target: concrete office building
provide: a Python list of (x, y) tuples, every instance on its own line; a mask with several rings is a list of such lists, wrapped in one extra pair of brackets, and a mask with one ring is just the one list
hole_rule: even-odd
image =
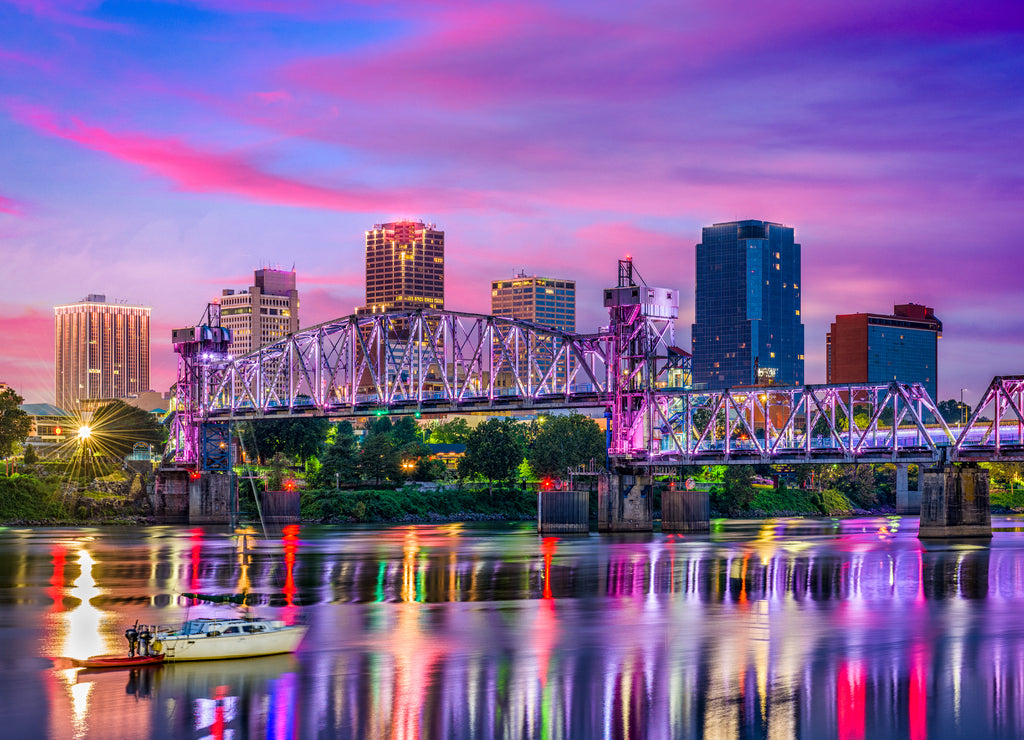
[(72, 412), (80, 408), (83, 401), (90, 399), (110, 399), (123, 398), (150, 389), (150, 307), (107, 302), (105, 295), (91, 294), (79, 302), (55, 307), (55, 402), (57, 407)]
[(523, 271), (510, 279), (491, 281), (491, 315), (524, 320), (563, 331), (575, 332), (575, 281), (526, 275)]
[(912, 303), (894, 306), (893, 315), (885, 315), (864, 313), (837, 315), (826, 338), (827, 383), (867, 383), (895, 381), (904, 382), (920, 382), (926, 387), (932, 399), (936, 399), (937, 385), (937, 340), (942, 336), (942, 323), (935, 317), (933, 308)]
[(365, 234), (366, 292), (366, 304), (356, 309), (359, 315), (423, 309), (444, 309), (444, 253), (445, 235), (432, 224), (414, 221), (399, 221), (390, 223), (377, 224)]
[(221, 325), (230, 329), (232, 333), (232, 341), (228, 350), (232, 356), (243, 355), (279, 340), (299, 330), (299, 298), (296, 286), (296, 274), (294, 270), (289, 271), (265, 268), (256, 270), (254, 274), (254, 284), (246, 290), (223, 290), (220, 299)]
[(715, 224), (703, 229), (702, 240), (696, 247), (695, 321), (692, 327), (693, 379), (695, 384), (713, 388), (756, 385), (802, 385), (804, 381), (804, 329), (801, 317), (801, 247), (794, 239), (794, 228), (756, 219)]

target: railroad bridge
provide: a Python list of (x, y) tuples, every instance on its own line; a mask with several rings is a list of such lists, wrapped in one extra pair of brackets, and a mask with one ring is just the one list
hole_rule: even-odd
[[(567, 333), (525, 321), (461, 312), (424, 310), (390, 314), (352, 315), (311, 327), (239, 358), (228, 355), (229, 331), (219, 325), (219, 307), (211, 304), (202, 324), (172, 333), (179, 364), (171, 442), (176, 470), (187, 471), (193, 488), (231, 471), (230, 430), (232, 422), (297, 416), (366, 417), (377, 412), (435, 414), (476, 412), (509, 413), (575, 408), (604, 409), (608, 426), (609, 467), (599, 487), (608, 503), (607, 529), (649, 529), (652, 475), (688, 465), (779, 463), (896, 463), (905, 497), (907, 463), (925, 467), (921, 534), (989, 535), (987, 473), (973, 465), (980, 461), (1024, 461), (1024, 375), (994, 377), (963, 425), (948, 426), (922, 384), (900, 383), (751, 387), (714, 390), (693, 387), (689, 354), (675, 346), (674, 322), (678, 315), (678, 291), (644, 285), (628, 260), (620, 262), (618, 286), (603, 291), (610, 323), (594, 334)], [(681, 491), (681, 529), (706, 527), (706, 495)]]

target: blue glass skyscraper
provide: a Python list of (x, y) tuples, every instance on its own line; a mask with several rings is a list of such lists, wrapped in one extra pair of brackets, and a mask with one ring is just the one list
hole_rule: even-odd
[(801, 317), (800, 281), (801, 247), (794, 241), (794, 228), (756, 219), (715, 224), (702, 230), (702, 242), (696, 245), (695, 321), (692, 328), (693, 382), (712, 388), (767, 384), (784, 385), (802, 385), (804, 381), (804, 329)]

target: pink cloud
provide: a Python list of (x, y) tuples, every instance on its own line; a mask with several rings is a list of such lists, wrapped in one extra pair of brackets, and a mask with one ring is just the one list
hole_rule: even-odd
[(75, 117), (64, 123), (46, 109), (17, 103), (10, 108), (18, 120), (42, 133), (61, 138), (132, 164), (168, 180), (185, 192), (222, 193), (271, 204), (354, 212), (408, 210), (445, 210), (452, 207), (476, 207), (484, 204), (481, 195), (469, 192), (429, 188), (400, 190), (386, 193), (355, 185), (338, 188), (329, 188), (266, 172), (241, 155), (202, 151), (175, 139), (162, 139), (138, 133), (116, 133), (84, 123)]
[(24, 205), (19, 202), (1, 195), (0, 196), (0, 213), (6, 213), (10, 215), (17, 216), (23, 215)]

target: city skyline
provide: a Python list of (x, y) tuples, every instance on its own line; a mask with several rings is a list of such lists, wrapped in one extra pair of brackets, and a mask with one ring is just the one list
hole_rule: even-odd
[(994, 374), (1024, 372), (1024, 326), (1015, 269), (1024, 165), (1018, 156), (1024, 127), (1024, 10), (991, 1), (964, 7), (866, 2), (849, 8), (696, 3), (677, 5), (398, 3), (380, 7), (302, 2), (279, 7), (205, 0), (184, 5), (96, 3), (0, 3), (0, 120), (0, 244), (9, 281), (0, 303), (0, 375), (30, 402), (53, 401), (53, 308), (96, 291), (153, 307), (151, 385), (164, 390), (175, 377), (170, 329), (195, 323), (223, 285), (248, 285), (253, 264), (296, 265), (303, 286), (302, 327), (350, 314), (364, 299), (364, 233), (368, 225), (410, 218), (437, 223), (446, 233), (446, 309), (488, 313), (488, 281), (519, 268), (576, 280), (578, 331), (607, 323), (600, 291), (615, 284), (616, 261), (630, 254), (648, 283), (680, 290), (679, 337), (693, 321), (694, 247), (705, 224), (756, 218), (792, 225), (802, 246), (805, 383), (825, 382), (824, 338), (833, 317), (909, 300), (935, 307), (945, 326), (939, 346), (939, 398), (977, 397)]

